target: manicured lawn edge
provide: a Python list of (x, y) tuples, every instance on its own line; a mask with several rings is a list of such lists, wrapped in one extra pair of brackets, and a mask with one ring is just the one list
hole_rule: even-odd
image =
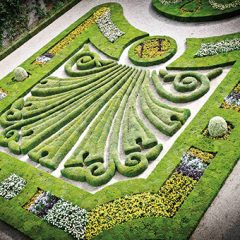
[(204, 15), (197, 14), (193, 17), (191, 12), (191, 14), (186, 14), (182, 16), (178, 15), (178, 10), (177, 12), (176, 7), (180, 7), (183, 3), (175, 4), (171, 6), (165, 6), (160, 3), (159, 0), (152, 0), (152, 8), (158, 13), (168, 18), (179, 21), (186, 22), (193, 22), (212, 21), (219, 20), (227, 18), (230, 18), (239, 15), (240, 11), (240, 8), (238, 8), (233, 11), (232, 11), (228, 9), (224, 11), (220, 12), (219, 10), (212, 9), (209, 5), (210, 12), (206, 12), (206, 14)]
[[(144, 191), (157, 192), (166, 179), (174, 170), (176, 166), (180, 161), (182, 153), (186, 151), (190, 146), (194, 146), (206, 151), (218, 152), (216, 156), (193, 191), (184, 203), (174, 218), (170, 219), (162, 218), (146, 218), (135, 220), (122, 224), (100, 234), (96, 239), (117, 239), (177, 239), (186, 239), (195, 228), (206, 210), (211, 203), (234, 166), (240, 155), (238, 148), (240, 142), (238, 137), (240, 129), (238, 122), (239, 117), (239, 113), (232, 110), (223, 109), (219, 107), (224, 98), (236, 84), (239, 80), (236, 74), (240, 66), (240, 63), (234, 65), (231, 71), (219, 86), (215, 93), (214, 93), (195, 118), (177, 140), (171, 149), (161, 161), (151, 174), (148, 179), (144, 180), (143, 179), (129, 180), (127, 190), (125, 182), (120, 182), (105, 188), (101, 191), (93, 195), (88, 193), (61, 180), (55, 178), (44, 172), (38, 170), (29, 165), (0, 152), (0, 180), (9, 174), (14, 172), (28, 181), (27, 187), (19, 196), (12, 200), (8, 201), (0, 199), (1, 208), (3, 213), (0, 215), (2, 220), (12, 225), (34, 239), (51, 239), (50, 236), (60, 236), (61, 230), (55, 229), (29, 213), (23, 211), (21, 207), (30, 199), (38, 187), (51, 192), (89, 210), (100, 204), (102, 204), (125, 195)], [(214, 115), (220, 115), (233, 124), (234, 128), (228, 140), (211, 140), (205, 137), (201, 133), (206, 126), (208, 121)], [(41, 225), (41, 231), (36, 225)], [(65, 239), (71, 239), (68, 235)], [(60, 237), (55, 239), (64, 239)]]
[[(195, 228), (206, 210), (211, 203), (234, 166), (236, 162), (240, 157), (238, 149), (240, 143), (239, 136), (239, 113), (232, 110), (228, 110), (219, 108), (225, 96), (227, 96), (239, 80), (238, 75), (240, 64), (235, 63), (230, 72), (194, 119), (173, 145), (169, 152), (165, 156), (147, 179), (128, 180), (127, 187), (125, 181), (107, 187), (95, 194), (91, 194), (67, 183), (16, 159), (0, 152), (0, 181), (14, 172), (28, 181), (26, 188), (15, 198), (9, 201), (4, 200), (0, 197), (0, 219), (14, 226), (18, 229), (34, 239), (73, 239), (61, 230), (53, 227), (22, 208), (22, 207), (33, 195), (38, 187), (46, 191), (50, 191), (55, 195), (63, 198), (89, 210), (100, 204), (105, 203), (128, 194), (143, 192), (157, 192), (179, 163), (182, 155), (189, 147), (193, 146), (206, 151), (218, 152), (216, 156), (193, 191), (184, 203), (174, 218), (145, 218), (131, 221), (117, 226), (110, 230), (104, 232), (95, 238), (98, 239), (187, 239)], [(205, 137), (201, 134), (202, 130), (206, 127), (209, 119), (216, 115), (220, 115), (233, 124), (234, 128), (228, 140), (212, 140)], [(51, 68), (44, 71), (45, 77), (70, 56), (63, 51), (66, 55), (63, 54), (62, 59), (55, 58), (49, 64), (56, 64)], [(223, 60), (224, 64), (230, 64), (236, 60), (230, 58)], [(27, 92), (34, 84), (24, 85), (27, 81), (21, 84), (26, 87)], [(37, 55), (36, 53), (27, 63), (34, 60)], [(72, 54), (77, 50), (71, 45)], [(45, 52), (49, 47), (46, 46), (41, 52)], [(7, 108), (1, 103), (2, 111)], [(11, 80), (12, 75), (8, 75), (7, 80)], [(16, 85), (15, 91), (21, 85)], [(17, 93), (24, 95), (24, 91)], [(10, 105), (14, 99), (9, 100)], [(43, 78), (39, 76), (38, 80)]]
[(175, 70), (182, 69), (189, 70), (194, 69), (207, 69), (215, 67), (220, 67), (232, 65), (237, 61), (235, 60), (240, 60), (239, 51), (237, 50), (230, 52), (226, 53), (222, 53), (217, 55), (202, 57), (196, 57), (194, 56), (200, 48), (201, 44), (208, 43), (212, 43), (217, 42), (228, 39), (228, 40), (236, 38), (240, 38), (240, 33), (235, 33), (231, 34), (219, 36), (215, 36), (206, 38), (190, 38), (186, 39), (186, 49), (184, 53), (176, 60), (166, 67), (169, 69)]
[(58, 18), (69, 10), (75, 5), (82, 0), (71, 0), (69, 3), (65, 4), (65, 6), (46, 19), (42, 21), (34, 28), (6, 49), (0, 53), (0, 61), (2, 60), (22, 45), (27, 41), (37, 34), (42, 30), (49, 25)]

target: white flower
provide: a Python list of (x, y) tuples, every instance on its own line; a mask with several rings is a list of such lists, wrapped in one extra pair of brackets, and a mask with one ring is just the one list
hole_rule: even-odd
[(47, 214), (44, 218), (47, 222), (62, 229), (66, 232), (70, 234), (75, 238), (81, 240), (79, 239), (84, 239), (86, 226), (87, 222), (87, 211), (69, 202), (62, 199), (60, 199), (53, 207), (53, 208), (49, 210)]
[(203, 43), (198, 51), (194, 56), (197, 57), (201, 57), (217, 55), (223, 53), (227, 53), (236, 50), (240, 50), (240, 38), (234, 38), (236, 39), (227, 40), (229, 39), (218, 42), (212, 43)]
[(26, 181), (22, 178), (15, 174), (10, 175), (10, 176), (0, 183), (0, 196), (1, 196), (8, 200), (13, 198), (14, 197), (18, 195), (25, 186), (26, 185)]
[(102, 33), (109, 41), (113, 43), (114, 42), (120, 37), (125, 34), (125, 33), (120, 30), (117, 26), (115, 26), (111, 19), (111, 17), (110, 10), (108, 11), (106, 11), (96, 22), (99, 28)]

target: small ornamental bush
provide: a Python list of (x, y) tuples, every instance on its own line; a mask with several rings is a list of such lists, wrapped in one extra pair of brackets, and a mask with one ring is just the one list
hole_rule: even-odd
[(213, 117), (209, 122), (208, 127), (208, 131), (211, 137), (221, 137), (225, 135), (228, 131), (228, 127), (227, 123), (224, 119), (224, 118), (217, 116), (215, 117)]
[(14, 80), (18, 82), (24, 81), (27, 77), (28, 79), (28, 74), (26, 70), (25, 69), (21, 67), (17, 67), (14, 71)]
[(26, 185), (26, 181), (22, 178), (15, 174), (10, 175), (10, 176), (0, 183), (0, 196), (5, 198), (5, 199), (9, 200), (18, 195), (22, 190), (25, 186)]

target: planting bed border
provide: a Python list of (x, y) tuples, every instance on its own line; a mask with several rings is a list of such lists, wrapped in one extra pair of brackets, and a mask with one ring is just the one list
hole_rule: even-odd
[[(167, 61), (174, 56), (177, 51), (177, 46), (176, 42), (173, 38), (166, 36), (149, 36), (142, 39), (141, 39), (132, 45), (130, 49), (129, 48), (128, 56), (132, 63), (138, 66), (150, 66), (155, 65), (166, 62)], [(149, 40), (159, 39), (162, 38), (169, 41), (171, 45), (168, 51), (166, 51), (163, 55), (158, 57), (145, 59), (146, 58), (140, 58), (135, 52), (135, 48), (142, 43)]]
[[(90, 210), (97, 206), (127, 195), (145, 192), (157, 192), (169, 176), (173, 173), (180, 161), (182, 154), (192, 146), (208, 152), (216, 152), (217, 154), (189, 196), (173, 218), (153, 217), (148, 217), (130, 221), (103, 232), (94, 239), (116, 239), (187, 239), (194, 230), (204, 213), (211, 203), (240, 157), (239, 148), (240, 141), (239, 136), (240, 132), (239, 113), (235, 111), (219, 108), (219, 106), (227, 95), (239, 81), (238, 75), (240, 67), (240, 63), (236, 57), (229, 58), (227, 53), (219, 65), (234, 64), (231, 70), (191, 123), (176, 141), (170, 150), (153, 171), (147, 179), (139, 179), (129, 180), (127, 189), (125, 181), (113, 184), (94, 194), (89, 193), (72, 185), (50, 175), (26, 163), (20, 161), (4, 153), (0, 152), (0, 182), (13, 172), (25, 179), (27, 183), (25, 189), (17, 196), (8, 202), (0, 197), (0, 219), (13, 226), (27, 235), (34, 239), (63, 239), (65, 240), (73, 238), (62, 230), (56, 228), (48, 224), (41, 219), (23, 209), (22, 206), (27, 203), (39, 188), (50, 192), (56, 196), (61, 197), (85, 209)], [(32, 75), (24, 83), (12, 83), (11, 79), (14, 74), (11, 73), (1, 81), (0, 87), (8, 90), (9, 95), (0, 102), (0, 111), (1, 113), (9, 107), (18, 97), (22, 96), (31, 89), (34, 84), (50, 74), (62, 64), (68, 58), (80, 48), (81, 43), (70, 45), (68, 51), (64, 51), (58, 56), (42, 67), (31, 65), (34, 59), (57, 42), (77, 25), (75, 24), (65, 31), (25, 62), (22, 66), (26, 68)], [(234, 128), (227, 140), (215, 140), (204, 137), (201, 132), (207, 124), (209, 119), (217, 115), (221, 116), (233, 124)], [(212, 67), (211, 62), (204, 59), (200, 62), (196, 59), (188, 58), (193, 62), (179, 66), (175, 62), (171, 65), (179, 69)], [(82, 21), (97, 8), (95, 8), (82, 18)], [(138, 32), (142, 36), (147, 34)], [(17, 93), (11, 96), (13, 92)]]
[(172, 19), (185, 22), (193, 22), (210, 21), (221, 20), (221, 19), (233, 17), (239, 15), (240, 11), (240, 7), (235, 7), (235, 9), (231, 9), (220, 10), (212, 8), (209, 3), (209, 0), (205, 0), (199, 1), (201, 5), (202, 10), (198, 12), (184, 12), (179, 8), (185, 4), (186, 4), (190, 3), (194, 1), (182, 1), (178, 3), (165, 5), (161, 3), (160, 4), (160, 0), (152, 0), (152, 5), (155, 11), (159, 13), (160, 14)]

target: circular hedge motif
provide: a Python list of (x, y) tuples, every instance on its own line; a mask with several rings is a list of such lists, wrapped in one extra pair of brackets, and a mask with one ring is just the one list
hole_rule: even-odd
[(129, 58), (135, 65), (142, 66), (149, 66), (154, 65), (165, 62), (168, 60), (176, 53), (177, 49), (177, 45), (174, 39), (171, 38), (166, 36), (151, 36), (140, 40), (135, 43), (130, 49), (128, 54)]

